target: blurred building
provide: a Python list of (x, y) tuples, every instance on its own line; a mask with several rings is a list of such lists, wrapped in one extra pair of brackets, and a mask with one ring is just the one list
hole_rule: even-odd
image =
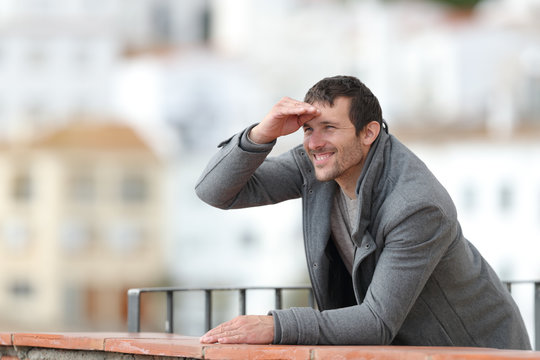
[[(118, 319), (92, 311), (112, 295), (111, 304), (121, 303), (119, 292), (129, 281), (113, 287), (97, 269), (101, 261), (118, 264), (147, 264), (147, 251), (135, 251), (133, 257), (116, 259), (123, 242), (118, 239), (138, 233), (137, 226), (158, 220), (146, 210), (153, 206), (166, 226), (150, 233), (156, 244), (165, 243), (164, 268), (148, 266), (148, 285), (157, 285), (166, 273), (174, 285), (292, 285), (307, 281), (302, 246), (300, 205), (294, 201), (268, 208), (223, 212), (201, 203), (194, 194), (193, 185), (218, 143), (247, 126), (260, 120), (281, 96), (300, 98), (321, 77), (347, 73), (361, 78), (379, 98), (391, 130), (419, 153), (454, 196), (467, 236), (491, 259), (498, 272), (513, 278), (537, 274), (534, 265), (516, 265), (525, 255), (516, 252), (494, 251), (493, 243), (500, 249), (516, 226), (520, 228), (520, 238), (538, 242), (536, 214), (538, 178), (529, 165), (538, 161), (537, 147), (540, 113), (540, 0), (483, 0), (474, 10), (463, 11), (441, 6), (433, 1), (373, 0), (1, 0), (0, 9), (0, 136), (10, 144), (2, 149), (0, 180), (4, 193), (0, 216), (1, 271), (25, 275), (31, 263), (40, 263), (44, 278), (7, 279), (0, 284), (0, 309), (22, 309), (5, 315), (13, 320), (43, 313), (43, 319)], [(82, 119), (100, 119), (116, 117), (135, 127), (164, 163), (154, 166), (146, 151), (132, 152), (133, 162), (122, 159), (120, 148), (94, 146), (84, 150), (35, 137)], [(67, 205), (72, 197), (85, 197), (86, 170), (104, 178), (90, 186), (112, 196), (127, 164), (135, 164), (140, 154), (141, 168), (157, 166), (156, 172), (143, 171), (148, 176), (164, 177), (164, 186), (151, 180), (150, 198), (159, 192), (166, 199), (159, 205), (113, 205), (93, 199), (93, 205)], [(274, 152), (281, 152), (302, 141), (299, 133), (279, 141)], [(39, 293), (43, 304), (63, 303), (63, 309), (46, 306), (33, 309), (29, 301)], [(99, 250), (80, 251), (86, 242), (95, 243)], [(36, 247), (42, 233), (50, 246)], [(65, 271), (65, 262), (70, 252), (72, 269)], [(84, 154), (85, 161), (71, 158), (72, 153)], [(103, 230), (115, 219), (114, 230)], [(274, 270), (277, 256), (280, 261), (279, 271)], [(111, 306), (110, 313), (118, 313), (116, 304)], [(96, 276), (83, 281), (83, 273)], [(113, 275), (125, 273), (116, 267)], [(453, 137), (441, 141), (440, 134)]]
[(142, 51), (157, 51), (175, 46), (203, 43), (208, 35), (205, 27), (209, 20), (206, 2), (195, 1), (147, 0), (122, 1), (118, 0), (3, 0), (0, 4), (0, 104), (0, 137), (28, 136), (53, 124), (66, 123), (78, 117), (98, 117), (112, 114), (116, 77), (124, 56)]
[(449, 192), (458, 209), (458, 215), (465, 236), (477, 247), (504, 280), (530, 280), (540, 278), (540, 265), (537, 254), (540, 249), (540, 169), (535, 165), (540, 157), (540, 131), (529, 130), (517, 132), (510, 138), (497, 138), (486, 132), (457, 136), (449, 134), (396, 134), (400, 139), (413, 149), (435, 174)]
[(75, 123), (26, 143), (4, 144), (0, 151), (0, 298), (0, 326), (30, 327), (34, 329), (91, 328), (124, 329), (126, 312), (125, 296), (128, 288), (162, 284), (167, 274), (163, 261), (163, 167), (152, 151), (131, 128), (117, 124)]

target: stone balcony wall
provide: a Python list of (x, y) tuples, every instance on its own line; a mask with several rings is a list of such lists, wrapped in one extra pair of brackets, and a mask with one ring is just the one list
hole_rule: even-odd
[(5, 333), (0, 333), (0, 360), (135, 360), (224, 359), (274, 359), (309, 360), (339, 359), (386, 360), (467, 360), (510, 359), (540, 359), (540, 352), (503, 350), (478, 348), (418, 347), (388, 346), (296, 346), (274, 345), (240, 345), (200, 344), (198, 338), (164, 333)]

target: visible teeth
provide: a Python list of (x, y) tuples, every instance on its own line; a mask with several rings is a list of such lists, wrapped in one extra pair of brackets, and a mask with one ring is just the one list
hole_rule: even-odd
[(314, 158), (317, 160), (324, 160), (330, 157), (332, 155), (328, 153), (325, 154), (314, 154)]

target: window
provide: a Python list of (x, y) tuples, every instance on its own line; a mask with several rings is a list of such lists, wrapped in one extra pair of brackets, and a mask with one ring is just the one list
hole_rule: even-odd
[(60, 231), (60, 242), (63, 250), (69, 253), (81, 253), (85, 250), (87, 250), (91, 243), (92, 237), (92, 230), (91, 226), (83, 221), (75, 220), (66, 220), (62, 225)]
[(2, 225), (2, 235), (5, 244), (9, 252), (18, 253), (23, 252), (27, 247), (29, 243), (30, 237), (30, 232), (27, 224), (21, 219), (12, 218), (10, 219), (6, 219)]
[(154, 4), (151, 13), (152, 29), (155, 36), (155, 39), (158, 43), (165, 44), (169, 43), (171, 40), (171, 18), (170, 20), (171, 13), (170, 4), (162, 2)]
[(35, 123), (40, 121), (43, 120), (46, 116), (46, 109), (41, 100), (39, 100), (35, 99), (27, 103), (25, 111), (26, 112), (26, 116), (28, 120)]
[(41, 70), (41, 69), (44, 65), (46, 61), (46, 54), (43, 48), (39, 46), (32, 46), (28, 51), (26, 57), (27, 55), (27, 60), (30, 67), (34, 69), (38, 69)]
[(201, 15), (201, 25), (202, 39), (205, 43), (209, 43), (211, 39), (211, 34), (212, 30), (211, 26), (212, 22), (212, 14), (209, 6), (207, 4), (203, 9)]
[(140, 174), (129, 174), (124, 176), (121, 183), (121, 197), (124, 203), (140, 203), (146, 201), (148, 196), (148, 187), (146, 178)]
[(63, 303), (62, 310), (64, 315), (63, 320), (66, 324), (73, 325), (80, 325), (84, 318), (86, 305), (83, 291), (80, 284), (69, 284), (64, 288), (63, 295)]
[(71, 201), (78, 203), (88, 203), (92, 202), (95, 198), (96, 194), (95, 183), (94, 178), (89, 174), (77, 174), (72, 177), (69, 181), (68, 185), (69, 197)]
[(499, 190), (499, 206), (502, 212), (508, 212), (513, 207), (514, 197), (514, 192), (512, 188), (509, 184), (502, 184)]
[(13, 282), (12, 282), (9, 287), (9, 291), (12, 295), (14, 297), (21, 298), (26, 297), (30, 297), (34, 292), (34, 290), (29, 281), (23, 280), (18, 280)]
[(33, 196), (32, 191), (33, 193), (33, 187), (32, 180), (29, 174), (26, 173), (22, 173), (15, 176), (13, 180), (13, 184), (12, 195), (14, 200), (18, 202), (29, 202)]
[(475, 209), (477, 202), (477, 194), (473, 185), (471, 184), (465, 184), (462, 189), (462, 193), (461, 202), (464, 210), (471, 212)]
[(137, 250), (142, 245), (143, 237), (143, 230), (138, 224), (127, 221), (121, 221), (110, 226), (108, 232), (107, 237), (109, 245), (115, 252), (120, 254), (131, 253)]
[(540, 103), (538, 100), (540, 97), (540, 77), (529, 76), (526, 80), (526, 86), (527, 86), (525, 99), (526, 103), (525, 105), (526, 107), (525, 111), (526, 113), (526, 122), (540, 124)]

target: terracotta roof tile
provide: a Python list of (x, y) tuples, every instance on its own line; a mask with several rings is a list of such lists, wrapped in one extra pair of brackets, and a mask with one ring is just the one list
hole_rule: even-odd
[(36, 148), (72, 148), (95, 149), (138, 149), (151, 151), (150, 148), (135, 130), (123, 124), (109, 123), (72, 123), (63, 128), (59, 129), (32, 142), (31, 147)]

